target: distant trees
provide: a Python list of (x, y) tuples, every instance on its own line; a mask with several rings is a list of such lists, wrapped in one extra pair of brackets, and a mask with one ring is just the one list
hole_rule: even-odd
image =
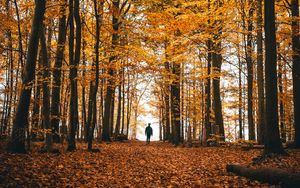
[[(280, 140), (294, 141), (299, 147), (299, 99), (299, 65), (299, 13), (298, 0), (269, 2), (264, 3), (278, 9), (276, 23), (277, 31), (273, 30), (274, 21), (273, 8), (267, 7), (264, 16), (262, 0), (230, 0), (184, 1), (148, 0), (114, 0), (104, 1), (100, 0), (78, 1), (70, 0), (50, 1), (42, 27), (41, 22), (45, 7), (42, 1), (36, 1), (35, 14), (31, 16), (32, 8), (22, 1), (5, 0), (0, 3), (6, 14), (0, 14), (0, 22), (3, 27), (0, 31), (0, 82), (4, 84), (0, 89), (0, 134), (1, 138), (8, 134), (12, 134), (11, 150), (18, 152), (26, 152), (26, 137), (28, 148), (31, 140), (46, 140), (50, 151), (52, 141), (59, 142), (68, 136), (68, 151), (76, 150), (76, 139), (84, 139), (91, 151), (94, 138), (105, 141), (133, 138), (139, 133), (140, 123), (140, 115), (151, 114), (159, 118), (161, 139), (177, 145), (196, 139), (204, 144), (246, 139), (266, 145), (266, 153), (279, 152)], [(30, 38), (27, 34), (27, 20), (33, 18)], [(150, 107), (145, 109), (142, 104), (147, 101)], [(264, 37), (267, 42), (264, 49), (263, 45)], [(289, 18), (288, 11), (293, 15)], [(22, 77), (22, 88), (20, 83)]]

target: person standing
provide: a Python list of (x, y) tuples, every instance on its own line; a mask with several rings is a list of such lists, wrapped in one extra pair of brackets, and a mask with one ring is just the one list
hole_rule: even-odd
[(152, 131), (151, 123), (148, 123), (148, 125), (145, 130), (145, 134), (147, 138), (146, 143), (149, 144), (150, 144), (150, 138), (153, 134), (153, 129)]

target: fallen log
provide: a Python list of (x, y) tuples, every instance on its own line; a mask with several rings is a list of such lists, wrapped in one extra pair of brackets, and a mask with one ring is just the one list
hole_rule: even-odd
[(264, 168), (256, 169), (246, 168), (248, 167), (232, 164), (230, 164), (226, 166), (226, 168), (227, 172), (231, 172), (241, 176), (267, 183), (275, 185), (281, 185), (282, 187), (295, 188), (300, 187), (300, 173), (290, 173), (286, 171), (280, 169), (272, 168)]
[(241, 146), (242, 150), (247, 151), (251, 149), (264, 149), (264, 145), (243, 145)]
[[(264, 149), (264, 145), (243, 145), (241, 146), (242, 150), (247, 151), (253, 149)], [(285, 144), (283, 144), (283, 148), (285, 149), (292, 148), (294, 148)]]

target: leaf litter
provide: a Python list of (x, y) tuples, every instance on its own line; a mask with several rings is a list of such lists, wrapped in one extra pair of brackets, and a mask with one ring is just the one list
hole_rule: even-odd
[(184, 147), (175, 147), (170, 144), (161, 142), (153, 142), (148, 146), (144, 142), (133, 141), (125, 143), (117, 142), (109, 144), (104, 143), (98, 144), (94, 143), (94, 147), (100, 148), (100, 152), (96, 153), (86, 151), (86, 144), (77, 143), (78, 150), (74, 152), (67, 152), (61, 148), (61, 154), (59, 155), (34, 151), (27, 154), (11, 154), (3, 152), (0, 153), (0, 187), (167, 187), (171, 188), (182, 187), (277, 187), (234, 175), (226, 172), (226, 165), (231, 163), (254, 167), (274, 167), (283, 169), (293, 172), (300, 172), (300, 150), (294, 150), (288, 151), (290, 156), (281, 156), (273, 159), (269, 159), (259, 164), (253, 164), (252, 159), (260, 154), (260, 150), (243, 151), (239, 148), (207, 147), (188, 148)]

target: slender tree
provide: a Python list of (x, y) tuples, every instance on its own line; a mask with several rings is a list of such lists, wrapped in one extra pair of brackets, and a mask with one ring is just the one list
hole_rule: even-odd
[(174, 79), (171, 86), (171, 91), (172, 101), (171, 105), (172, 115), (172, 140), (173, 144), (177, 145), (181, 142), (180, 139), (180, 131), (181, 127), (180, 116), (181, 109), (180, 104), (180, 76), (181, 72), (180, 65), (179, 63), (174, 63), (173, 65), (173, 69), (172, 71), (174, 75)]
[(90, 93), (92, 93), (91, 97), (89, 101), (93, 112), (89, 112), (88, 116), (90, 121), (88, 127), (91, 127), (90, 132), (89, 130), (88, 145), (88, 150), (92, 150), (92, 143), (94, 132), (94, 130), (96, 125), (97, 115), (97, 100), (96, 102), (99, 83), (99, 53), (100, 37), (100, 33), (102, 18), (104, 1), (102, 1), (98, 4), (96, 0), (94, 0), (94, 8), (96, 23), (96, 30), (95, 57), (95, 75), (96, 75), (94, 83), (91, 83), (91, 88)]
[(212, 52), (211, 53), (212, 45), (212, 41), (210, 40), (208, 40), (207, 44), (208, 50), (207, 67), (207, 78), (205, 81), (205, 105), (205, 143), (207, 139), (209, 139), (212, 133), (210, 117), (211, 115), (210, 109), (211, 111), (211, 77), (210, 79), (211, 74), (211, 70)]
[[(113, 127), (110, 128), (111, 123), (112, 125), (113, 120), (112, 113), (114, 110), (112, 107), (113, 98), (115, 95), (115, 88), (113, 78), (114, 74), (115, 74), (113, 69), (111, 66), (108, 71), (110, 78), (107, 85), (105, 101), (104, 108), (104, 117), (103, 126), (102, 139), (105, 141), (110, 141), (110, 131)], [(113, 0), (112, 23), (113, 28), (112, 41), (112, 47), (113, 51), (117, 47), (119, 39), (119, 28), (120, 24), (119, 20), (120, 10), (120, 1), (118, 0)], [(115, 54), (113, 54), (109, 59), (109, 63), (113, 65), (117, 58)]]
[(164, 67), (167, 75), (164, 90), (163, 90), (164, 95), (164, 99), (165, 103), (164, 105), (166, 120), (166, 129), (165, 127), (166, 132), (165, 135), (166, 135), (165, 139), (171, 141), (171, 134), (170, 130), (171, 126), (170, 115), (170, 87), (169, 82), (168, 84), (170, 77), (169, 79), (170, 71), (170, 63), (168, 62), (168, 58), (169, 58), (167, 50), (168, 44), (168, 42), (165, 42), (164, 46), (166, 62), (164, 63)]
[(299, 20), (298, 22), (299, 14), (299, 0), (292, 0), (291, 4), (293, 21), (292, 19), (292, 43), (293, 55), (292, 59), (293, 63), (292, 71), (293, 81), (293, 94), (294, 110), (294, 114), (295, 122), (294, 120), (295, 132), (295, 144), (297, 148), (300, 148), (300, 49), (299, 28)]
[(61, 114), (60, 111), (61, 95), (60, 97), (61, 89), (61, 72), (62, 64), (64, 57), (64, 53), (66, 38), (67, 29), (66, 24), (66, 8), (67, 0), (64, 0), (62, 5), (61, 3), (60, 8), (60, 13), (58, 33), (58, 43), (57, 47), (56, 52), (55, 62), (53, 70), (53, 76), (51, 104), (51, 125), (53, 133), (53, 141), (57, 143), (58, 141), (59, 143), (59, 123)]
[[(78, 97), (77, 78), (76, 80), (77, 74), (77, 70), (79, 63), (80, 59), (81, 43), (81, 24), (79, 10), (79, 1), (75, 0), (73, 3), (74, 0), (70, 0), (69, 3), (69, 25), (70, 29), (69, 44), (69, 59), (70, 69), (69, 78), (71, 83), (70, 102), (69, 119), (70, 129), (69, 133), (68, 142), (68, 151), (72, 151), (76, 150), (75, 136), (77, 131), (78, 125)], [(75, 54), (74, 51), (74, 20), (75, 18), (76, 28), (76, 39)]]
[(28, 113), (29, 109), (32, 86), (35, 74), (35, 70), (37, 54), (38, 49), (39, 37), (39, 30), (42, 25), (42, 22), (44, 17), (46, 2), (45, 0), (35, 0), (35, 6), (33, 19), (30, 36), (28, 48), (27, 57), (24, 73), (22, 81), (22, 88), (13, 125), (12, 137), (10, 142), (8, 148), (11, 152), (22, 153), (26, 152), (25, 143), (25, 130), (28, 120)]
[(43, 71), (43, 109), (42, 107), (43, 126), (46, 131), (46, 150), (51, 152), (52, 148), (52, 134), (50, 120), (50, 95), (49, 82), (50, 78), (49, 65), (49, 59), (48, 55), (45, 34), (44, 27), (42, 24), (40, 31), (40, 39), (41, 49), (42, 55), (41, 53), (43, 65), (42, 69)]
[(255, 128), (253, 116), (253, 61), (252, 57), (253, 45), (252, 46), (253, 40), (253, 34), (252, 36), (253, 28), (253, 14), (254, 10), (253, 6), (253, 2), (252, 0), (248, 0), (249, 6), (249, 17), (247, 20), (247, 38), (246, 53), (247, 73), (247, 85), (248, 83), (247, 92), (248, 96), (247, 99), (248, 107), (247, 105), (248, 118), (249, 138), (249, 140), (255, 140)]
[(264, 132), (263, 134), (264, 126), (264, 86), (263, 69), (264, 71), (263, 62), (263, 42), (262, 27), (263, 22), (262, 17), (262, 0), (257, 0), (257, 8), (256, 6), (257, 14), (257, 64), (257, 82), (258, 96), (258, 100), (257, 129), (257, 140), (259, 144), (263, 144), (263, 138)]

